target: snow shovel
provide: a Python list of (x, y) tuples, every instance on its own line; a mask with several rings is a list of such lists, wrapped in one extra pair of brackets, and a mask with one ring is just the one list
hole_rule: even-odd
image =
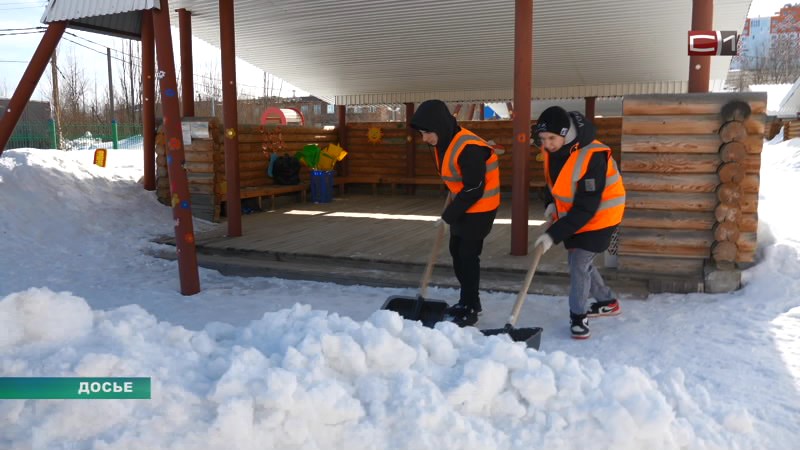
[(533, 258), (522, 287), (519, 292), (510, 317), (505, 327), (498, 329), (494, 329), (480, 330), (483, 334), (488, 336), (502, 334), (508, 334), (514, 342), (525, 342), (527, 346), (538, 350), (540, 346), (541, 340), (542, 328), (537, 327), (525, 328), (514, 328), (523, 304), (527, 297), (529, 288), (534, 274), (544, 252), (543, 248), (540, 244), (534, 250)]
[[(421, 321), (424, 326), (433, 328), (437, 322), (444, 320), (446, 309), (450, 306), (445, 301), (426, 299), (427, 288), (433, 271), (434, 264), (438, 258), (445, 234), (446, 225), (442, 222), (437, 227), (437, 232), (422, 279), (420, 283), (419, 292), (416, 297), (400, 296), (392, 296), (387, 299), (381, 309), (395, 311), (405, 319)], [(450, 202), (450, 193), (445, 201), (445, 209)]]

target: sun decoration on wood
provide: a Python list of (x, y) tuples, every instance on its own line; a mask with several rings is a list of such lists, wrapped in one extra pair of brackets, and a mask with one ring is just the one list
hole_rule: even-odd
[(378, 127), (370, 127), (367, 131), (367, 135), (368, 141), (372, 144), (376, 144), (381, 143), (383, 135), (382, 130)]

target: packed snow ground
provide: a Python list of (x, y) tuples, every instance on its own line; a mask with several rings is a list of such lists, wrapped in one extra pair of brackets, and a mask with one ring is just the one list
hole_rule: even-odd
[[(413, 294), (414, 289), (388, 289), (264, 278), (227, 277), (201, 268), (201, 293), (187, 298), (178, 293), (176, 262), (149, 257), (152, 236), (172, 233), (171, 211), (135, 182), (141, 175), (141, 151), (109, 151), (108, 168), (93, 167), (91, 151), (9, 150), (0, 159), (0, 376), (151, 376), (154, 390), (152, 400), (0, 400), (0, 448), (197, 449), (516, 449), (520, 448), (699, 449), (794, 449), (800, 429), (800, 213), (795, 205), (800, 177), (800, 140), (765, 145), (762, 160), (758, 264), (744, 273), (745, 287), (731, 294), (652, 295), (645, 301), (623, 301), (623, 316), (592, 320), (593, 338), (583, 343), (568, 338), (566, 298), (530, 295), (520, 322), (545, 328), (541, 351), (444, 323), (431, 330), (378, 308), (390, 294)], [(485, 292), (483, 303), (508, 312), (515, 295)], [(435, 298), (455, 299), (454, 289), (431, 289)], [(195, 221), (196, 230), (212, 225)]]

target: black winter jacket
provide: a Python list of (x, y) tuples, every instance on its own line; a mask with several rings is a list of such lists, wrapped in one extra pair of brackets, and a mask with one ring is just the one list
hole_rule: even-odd
[[(442, 215), (442, 219), (450, 225), (452, 234), (468, 239), (483, 239), (488, 235), (497, 212), (497, 210), (477, 213), (467, 213), (467, 210), (483, 196), (486, 170), (486, 161), (491, 155), (490, 149), (482, 146), (468, 145), (460, 155), (457, 162), (461, 171), (464, 188), (454, 198)], [(433, 153), (438, 159), (438, 167), (442, 166), (445, 152), (456, 133), (462, 130), (444, 102), (432, 100), (424, 102), (420, 105), (411, 120), (410, 126), (416, 130), (433, 132), (437, 133), (438, 141)]]
[[(567, 249), (578, 248), (595, 253), (599, 253), (607, 250), (613, 233), (617, 228), (616, 226), (575, 234), (578, 230), (588, 223), (598, 210), (601, 200), (602, 193), (605, 188), (605, 181), (608, 163), (605, 153), (595, 153), (590, 160), (586, 174), (579, 181), (573, 205), (568, 214), (558, 220), (548, 228), (547, 232), (552, 238), (555, 244), (563, 241)], [(596, 127), (581, 114), (573, 111), (569, 113), (573, 124), (577, 129), (577, 136), (575, 140), (566, 144), (560, 149), (550, 154), (550, 162), (549, 171), (551, 180), (555, 181), (570, 155), (570, 149), (577, 142), (581, 148), (595, 140), (596, 132)], [(548, 188), (545, 193), (545, 206), (554, 201)], [(594, 180), (587, 185), (592, 186), (593, 190), (587, 191), (586, 186), (586, 180)]]

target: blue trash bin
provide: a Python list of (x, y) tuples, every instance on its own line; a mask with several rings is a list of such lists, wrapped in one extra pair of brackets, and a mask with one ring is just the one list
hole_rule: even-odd
[(333, 196), (333, 189), (334, 173), (333, 171), (311, 170), (311, 174), (310, 178), (311, 184), (311, 201), (314, 203), (327, 203), (332, 202)]

